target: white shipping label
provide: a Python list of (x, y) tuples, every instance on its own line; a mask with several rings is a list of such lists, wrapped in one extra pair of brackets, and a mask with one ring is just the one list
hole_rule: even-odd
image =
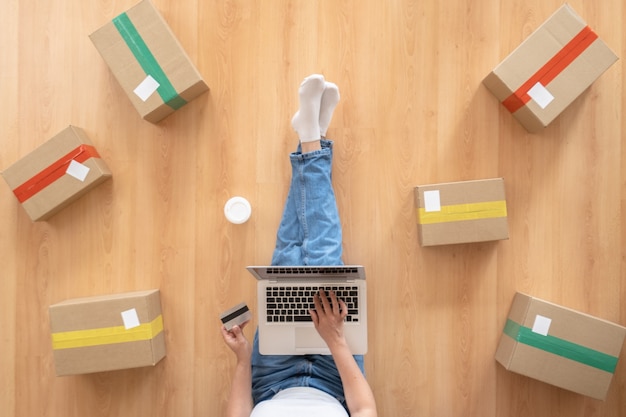
[(76, 160), (71, 160), (69, 165), (66, 171), (66, 173), (83, 182), (84, 182), (90, 170), (90, 168), (85, 165), (75, 161)]
[(542, 335), (547, 337), (551, 323), (551, 319), (547, 317), (539, 315), (536, 315), (532, 330), (534, 332)]
[(134, 309), (127, 310), (122, 312), (121, 314), (124, 325), (127, 330), (130, 329), (140, 326), (140, 323), (136, 309), (132, 308)]
[(426, 212), (436, 212), (441, 211), (440, 194), (439, 190), (433, 190), (429, 191), (424, 191), (424, 203)]
[(154, 78), (149, 75), (135, 88), (134, 92), (141, 100), (145, 102), (158, 88), (160, 85)]
[(527, 93), (543, 110), (554, 100), (554, 96), (538, 81)]

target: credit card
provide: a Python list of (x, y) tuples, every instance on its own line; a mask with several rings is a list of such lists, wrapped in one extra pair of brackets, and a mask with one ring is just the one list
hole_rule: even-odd
[(240, 326), (244, 323), (252, 318), (251, 312), (245, 302), (243, 302), (227, 310), (220, 314), (220, 319), (224, 325), (225, 329), (229, 331), (236, 325)]

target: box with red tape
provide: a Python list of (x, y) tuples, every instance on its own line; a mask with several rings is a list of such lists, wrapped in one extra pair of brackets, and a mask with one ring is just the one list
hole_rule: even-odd
[(603, 73), (619, 59), (611, 50), (571, 7), (566, 4), (561, 7), (493, 70), (482, 82), (491, 91), (509, 112), (530, 132), (537, 132), (546, 127), (559, 115)]
[(3, 177), (33, 222), (47, 219), (94, 187), (111, 177), (111, 172), (83, 130), (75, 126), (69, 126), (2, 172)]

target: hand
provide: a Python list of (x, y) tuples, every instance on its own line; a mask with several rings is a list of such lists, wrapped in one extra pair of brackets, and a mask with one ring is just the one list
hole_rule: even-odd
[(239, 326), (234, 326), (229, 332), (223, 325), (221, 328), (222, 337), (229, 348), (235, 353), (238, 362), (249, 362), (251, 359), (252, 349), (248, 341), (243, 333), (243, 328), (247, 325), (248, 321)]
[(310, 314), (316, 329), (321, 336), (330, 348), (339, 343), (345, 343), (345, 338), (343, 332), (344, 320), (347, 315), (347, 307), (343, 300), (337, 299), (336, 294), (332, 291), (329, 292), (330, 301), (324, 290), (320, 290), (314, 297), (315, 310), (310, 310)]

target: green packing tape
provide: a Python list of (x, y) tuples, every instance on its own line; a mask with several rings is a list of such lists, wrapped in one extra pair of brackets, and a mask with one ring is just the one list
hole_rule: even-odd
[(566, 358), (581, 363), (607, 372), (614, 373), (619, 358), (553, 336), (539, 334), (509, 319), (508, 319), (504, 329), (504, 333), (513, 339), (519, 342)]
[(113, 19), (113, 23), (142, 68), (146, 74), (154, 78), (161, 85), (156, 89), (162, 99), (167, 105), (176, 110), (188, 103), (183, 98), (179, 96), (173, 86), (149, 49), (126, 13), (123, 13)]

